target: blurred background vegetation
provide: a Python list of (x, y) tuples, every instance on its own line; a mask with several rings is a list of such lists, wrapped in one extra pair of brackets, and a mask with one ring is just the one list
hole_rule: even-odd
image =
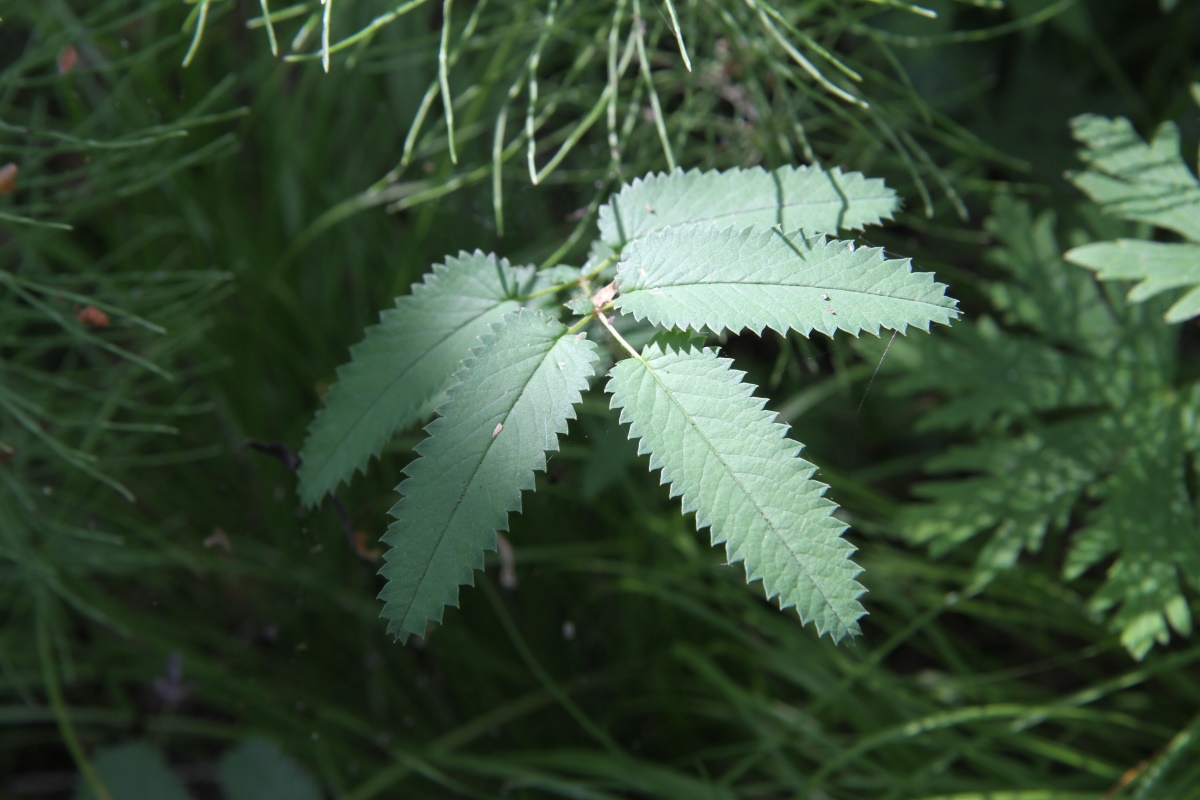
[[(322, 391), (366, 324), (443, 255), (481, 247), (522, 263), (583, 262), (597, 204), (623, 182), (653, 170), (819, 162), (886, 178), (907, 201), (897, 223), (865, 235), (949, 283), (970, 320), (994, 307), (997, 265), (1046, 240), (1031, 221), (1064, 231), (1102, 228), (1061, 174), (1077, 165), (1067, 121), (1082, 111), (1128, 116), (1145, 135), (1163, 120), (1179, 120), (1190, 164), (1200, 129), (1187, 87), (1199, 77), (1200, 5), (1184, 2), (1033, 0), (790, 2), (499, 0), (275, 4), (203, 0), (0, 2), (0, 709), (0, 791), (11, 797), (524, 797), (999, 798), (1200, 797), (1198, 642), (1181, 636), (1136, 662), (1087, 599), (1104, 572), (1064, 583), (1053, 550), (979, 581), (976, 543), (933, 557), (904, 534), (924, 465), (967, 435), (917, 429), (939, 396), (891, 387), (922, 364), (897, 341), (872, 384), (888, 341), (730, 339), (723, 344), (789, 422), (850, 522), (869, 590), (863, 638), (836, 648), (758, 598), (657, 486), (598, 398), (590, 399), (511, 531), (518, 586), (503, 589), (494, 565), (425, 641), (400, 648), (378, 620), (377, 540), (418, 431), (407, 432), (333, 504), (303, 514), (283, 448), (298, 449)], [(1184, 373), (1197, 374), (1194, 322), (1169, 341)]]

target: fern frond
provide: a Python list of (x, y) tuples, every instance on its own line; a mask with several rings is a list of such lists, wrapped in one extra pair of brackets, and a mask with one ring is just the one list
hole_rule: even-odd
[(298, 472), (301, 500), (311, 506), (375, 457), (392, 434), (415, 423), (438, 391), (445, 389), (459, 364), (490, 326), (518, 307), (520, 298), (542, 287), (547, 279), (529, 267), (513, 267), (505, 260), (478, 251), (446, 259), (445, 265), (436, 265), (422, 283), (413, 285), (412, 294), (396, 299), (395, 307), (382, 313), (380, 324), (367, 329), (364, 340), (352, 348), (350, 361), (338, 370), (338, 379), (326, 396), (323, 409), (313, 420), (301, 453), (302, 462)]
[(618, 271), (620, 294), (615, 303), (617, 309), (660, 326), (738, 332), (746, 327), (759, 334), (766, 327), (785, 335), (790, 328), (806, 336), (814, 329), (831, 336), (839, 329), (856, 336), (864, 330), (877, 335), (881, 327), (904, 332), (910, 324), (927, 331), (932, 322), (947, 324), (958, 316), (956, 301), (945, 296), (945, 285), (934, 282), (932, 274), (912, 272), (909, 259), (887, 260), (880, 248), (856, 248), (850, 243), (771, 228), (746, 228), (739, 231), (704, 223), (661, 230), (632, 242), (624, 249)]
[(1064, 532), (1074, 509), (1086, 496), (1087, 490), (1111, 464), (1115, 450), (1108, 436), (1097, 436), (1096, 417), (1089, 417), (1039, 428), (1020, 436), (954, 449), (928, 463), (927, 469), (934, 473), (961, 476), (956, 479), (925, 482), (914, 490), (918, 496), (936, 504), (936, 514), (924, 505), (909, 506), (899, 515), (900, 529), (916, 544), (928, 545), (933, 555), (941, 555), (976, 537), (991, 534), (976, 561), (980, 570), (988, 573), (1014, 566), (1021, 551), (1039, 552), (1047, 534)]
[(1092, 598), (1092, 606), (1103, 613), (1114, 609), (1112, 625), (1121, 632), (1121, 642), (1135, 658), (1141, 659), (1155, 643), (1167, 644), (1172, 629), (1185, 636), (1192, 632), (1192, 620), (1183, 584), (1189, 582), (1194, 590), (1200, 588), (1200, 542), (1195, 511), (1189, 496), (1184, 463), (1192, 457), (1183, 446), (1180, 409), (1174, 401), (1150, 395), (1119, 420), (1119, 427), (1132, 437), (1102, 489), (1105, 500), (1072, 543), (1063, 572), (1072, 579), (1105, 559), (1114, 558), (1102, 587)]
[(391, 512), (395, 519), (383, 540), (390, 546), (381, 574), (388, 580), (380, 594), (389, 631), (401, 639), (423, 634), (429, 621), (440, 621), (445, 606), (457, 604), (459, 586), (473, 583), (473, 571), (483, 566), (484, 552), (495, 548), (495, 531), (507, 529), (508, 512), (520, 510), (520, 492), (533, 487), (534, 471), (545, 469), (545, 451), (557, 449), (558, 434), (564, 433), (590, 377), (594, 374), (595, 346), (581, 335), (569, 335), (562, 324), (537, 310), (522, 310), (505, 317), (457, 374), (458, 382), (440, 411), (441, 416), (427, 427), (429, 437), (416, 449), (420, 456), (406, 468), (407, 478), (397, 487), (402, 496)]
[(897, 195), (879, 179), (870, 179), (857, 172), (845, 173), (836, 168), (828, 171), (816, 166), (786, 167), (771, 171), (758, 168), (703, 172), (696, 170), (654, 174), (628, 184), (599, 210), (600, 241), (617, 251), (627, 243), (669, 227), (706, 221), (719, 227), (778, 226), (785, 230), (801, 229), (809, 234), (856, 230), (891, 217), (899, 205)]
[[(1167, 642), (1172, 629), (1186, 635), (1193, 625), (1182, 594), (1184, 582), (1200, 587), (1200, 549), (1186, 471), (1200, 445), (1195, 393), (1177, 389), (1179, 330), (1154, 319), (1166, 304), (1153, 300), (1140, 305), (1108, 305), (1101, 295), (1085, 290), (1075, 277), (1060, 279), (1058, 272), (1091, 278), (1051, 257), (1058, 249), (1050, 220), (1011, 207), (988, 225), (994, 230), (1005, 220), (1004, 251), (989, 259), (1011, 275), (1005, 289), (988, 292), (1001, 300), (1017, 330), (1004, 329), (986, 316), (955, 327), (947, 336), (907, 341), (895, 358), (908, 366), (897, 387), (902, 393), (940, 396), (942, 404), (926, 416), (926, 423), (948, 428), (970, 426), (979, 431), (975, 444), (955, 449), (927, 465), (931, 473), (948, 477), (919, 485), (914, 493), (933, 502), (908, 507), (899, 519), (902, 532), (940, 554), (976, 538), (984, 543), (976, 559), (979, 579), (1015, 566), (1022, 551), (1039, 551), (1049, 536), (1067, 537), (1066, 579), (1076, 579), (1089, 569), (1110, 561), (1105, 582), (1092, 598), (1093, 608), (1106, 613), (1128, 651), (1140, 659), (1155, 642)], [(1088, 341), (1054, 343), (1045, 333), (1059, 329), (1056, 321), (1039, 322), (1036, 315), (1059, 310), (1088, 331)]]
[(1061, 350), (1036, 339), (1013, 336), (988, 317), (982, 317), (973, 324), (965, 325), (952, 336), (924, 342), (912, 353), (906, 353), (909, 368), (892, 385), (897, 394), (913, 394), (933, 388), (942, 396), (942, 402), (922, 415), (917, 427), (923, 430), (952, 428), (967, 425), (989, 428), (1041, 411), (1096, 408), (1129, 396), (1127, 381), (1115, 381), (1107, 370), (1097, 370), (1094, 360)]
[(998, 243), (985, 254), (986, 261), (1003, 272), (1001, 277), (986, 284), (986, 293), (1006, 324), (1039, 332), (1041, 338), (1074, 352), (1107, 353), (1116, 345), (1112, 335), (1117, 331), (1113, 311), (1101, 288), (1090, 274), (1082, 270), (1064, 268), (1062, 251), (1056, 234), (1057, 216), (1051, 211), (1043, 211), (1035, 217), (1028, 203), (1003, 194), (994, 198), (991, 215), (984, 221), (984, 228)]
[(630, 427), (630, 437), (639, 439), (639, 453), (650, 453), (650, 469), (662, 469), (662, 483), (671, 483), (671, 496), (680, 496), (684, 513), (695, 511), (697, 528), (710, 527), (713, 545), (724, 543), (730, 563), (744, 562), (748, 582), (762, 579), (767, 598), (777, 599), (781, 608), (796, 607), (803, 623), (814, 622), (820, 635), (827, 633), (836, 641), (859, 632), (857, 621), (865, 612), (858, 599), (865, 590), (855, 579), (861, 570), (849, 557), (855, 548), (840, 536), (847, 526), (831, 516), (836, 505), (823, 497), (826, 487), (812, 478), (816, 467), (798, 457), (801, 446), (785, 438), (786, 426), (774, 422), (774, 414), (763, 409), (764, 399), (753, 397), (754, 386), (712, 349), (677, 350), (652, 341), (639, 357), (624, 359), (611, 370), (607, 390), (613, 395), (611, 404)]
[(1098, 204), (1103, 213), (1176, 231), (1191, 240), (1200, 242), (1200, 183), (1180, 156), (1180, 135), (1177, 126), (1169, 122), (1160, 126), (1149, 145), (1140, 137), (1129, 120), (1123, 118), (1111, 119), (1087, 113), (1071, 121), (1073, 136), (1086, 147), (1078, 155), (1088, 166), (1087, 170), (1069, 176), (1076, 186)]

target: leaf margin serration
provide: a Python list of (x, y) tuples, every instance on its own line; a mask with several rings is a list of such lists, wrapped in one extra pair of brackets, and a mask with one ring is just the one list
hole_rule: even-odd
[[(956, 300), (946, 295), (947, 285), (936, 281), (933, 273), (912, 270), (911, 258), (888, 259), (882, 248), (861, 247), (820, 234), (807, 234), (800, 229), (785, 232), (773, 227), (718, 227), (705, 222), (659, 230), (626, 245), (616, 270), (620, 292), (613, 304), (618, 310), (661, 327), (735, 334), (746, 328), (759, 335), (767, 327), (785, 336), (790, 329), (807, 337), (815, 330), (832, 337), (839, 329), (855, 337), (865, 331), (877, 336), (881, 328), (905, 333), (909, 325), (928, 332), (932, 324), (948, 324), (959, 317)], [(804, 271), (823, 272), (823, 284), (786, 282)], [(762, 256), (760, 262), (747, 265), (739, 276), (739, 268), (748, 251)], [(890, 294), (869, 290), (888, 281)], [(714, 306), (728, 304), (724, 319)], [(869, 287), (851, 285), (868, 279), (875, 280)], [(868, 305), (891, 307), (888, 315)], [(738, 293), (737, 302), (727, 301), (726, 293)], [(907, 303), (912, 311), (907, 317), (900, 311)], [(753, 273), (770, 276), (754, 281)]]
[[(310, 507), (367, 467), (394, 434), (416, 422), (432, 398), (453, 383), (453, 375), (478, 338), (489, 330), (491, 324), (519, 306), (519, 295), (538, 281), (539, 275), (532, 266), (513, 266), (508, 260), (477, 249), (472, 252), (462, 251), (435, 264), (406, 294), (396, 297), (392, 307), (381, 311), (379, 322), (367, 328), (359, 341), (351, 347), (348, 359), (337, 368), (336, 376), (306, 432), (298, 472), (300, 501)], [(368, 391), (378, 376), (368, 370), (387, 358), (389, 344), (401, 352), (412, 349), (411, 338), (428, 332), (424, 317), (434, 317), (430, 296), (442, 302), (461, 296), (484, 301), (483, 295), (453, 294), (464, 287), (453, 282), (480, 279), (496, 279), (503, 292), (493, 298), (495, 303), (464, 324), (441, 329), (442, 338), (393, 375), (383, 391)], [(460, 354), (451, 364), (441, 380), (414, 388), (397, 388), (425, 358), (457, 338), (465, 340)], [(379, 403), (403, 401), (389, 411), (375, 408)], [(355, 444), (354, 437), (369, 436), (371, 442)], [(353, 423), (343, 420), (354, 415)]]
[[(788, 224), (787, 228), (804, 228), (810, 233), (835, 233), (839, 230), (857, 230), (891, 219), (900, 204), (897, 194), (881, 179), (868, 177), (857, 171), (846, 172), (837, 167), (828, 170), (818, 165), (787, 166), (769, 171), (760, 166), (722, 170), (676, 169), (669, 172), (658, 172), (634, 178), (600, 207), (597, 221), (599, 232), (592, 254), (596, 258), (596, 248), (618, 251), (626, 244), (659, 229), (711, 219), (707, 217), (691, 217), (637, 232), (637, 226), (622, 221), (621, 205), (630, 204), (634, 215), (639, 214), (667, 219), (662, 192), (671, 189), (670, 183), (679, 184), (674, 193), (677, 202), (685, 200), (701, 208), (719, 207), (724, 209), (722, 216), (729, 216), (730, 203), (712, 195), (727, 192), (738, 181), (757, 181), (770, 188), (771, 205), (755, 201), (755, 208), (743, 208), (736, 213), (743, 217), (757, 216), (741, 224), (759, 223), (770, 226), (781, 222), (777, 190), (783, 185), (795, 181), (791, 191), (802, 192), (810, 187), (804, 182), (824, 183), (825, 188), (832, 186), (835, 198), (822, 201), (827, 205), (842, 204), (843, 208), (833, 223), (808, 217), (809, 224)], [(763, 193), (748, 189), (740, 194), (748, 198), (761, 197)], [(846, 218), (856, 203), (865, 208), (862, 213)], [(791, 207), (795, 215), (801, 203), (785, 204), (783, 208)], [(864, 195), (858, 196), (860, 187)]]
[[(387, 581), (377, 597), (385, 604), (380, 615), (388, 621), (388, 630), (402, 642), (412, 635), (424, 635), (430, 622), (440, 622), (446, 607), (458, 605), (460, 587), (473, 585), (474, 573), (483, 566), (485, 553), (495, 549), (495, 532), (507, 530), (509, 513), (521, 511), (521, 493), (534, 487), (535, 472), (545, 470), (546, 453), (557, 449), (559, 436), (566, 433), (569, 420), (576, 418), (574, 408), (581, 400), (598, 360), (595, 344), (583, 334), (570, 334), (558, 320), (540, 311), (522, 308), (505, 315), (462, 363), (446, 402), (439, 408), (439, 416), (426, 427), (427, 437), (416, 449), (418, 456), (404, 470), (406, 478), (396, 487), (401, 496), (390, 512), (394, 519), (382, 541), (389, 546), (379, 573)], [(448, 569), (458, 569), (453, 581), (442, 581), (442, 602), (422, 601), (433, 611), (413, 613), (419, 586), (398, 620), (396, 612), (399, 562), (403, 555), (405, 526), (413, 523), (405, 517), (408, 506), (419, 502), (414, 498), (429, 469), (438, 468), (428, 460), (444, 455), (440, 451), (450, 435), (462, 435), (479, 440), (485, 447), (477, 466), (455, 502), (446, 523), (447, 530), (477, 479), (486, 480), (485, 463), (499, 441), (506, 446), (524, 430), (527, 420), (512, 418), (531, 384), (554, 354), (559, 353), (554, 362), (561, 373), (565, 365), (558, 359), (578, 345), (572, 357), (582, 369), (572, 378), (563, 377), (566, 384), (560, 397), (548, 396), (548, 402), (563, 406), (548, 428), (542, 425), (540, 447), (525, 453), (532, 463), (518, 471), (509, 487), (510, 497), (490, 511), (490, 525), (483, 537), (492, 536), (491, 546), (470, 547), (469, 559)], [(520, 326), (541, 325), (555, 335), (506, 412), (493, 414), (484, 422), (459, 419), (460, 405), (472, 402), (471, 394), (486, 394), (490, 389), (487, 380), (500, 378), (491, 361), (504, 356), (503, 347), (533, 346), (528, 339), (519, 340)], [(446, 491), (444, 484), (431, 490), (435, 496)], [(425, 565), (421, 580), (428, 574), (429, 564)], [(509, 394), (506, 390), (495, 402), (501, 401)], [(513, 342), (503, 340), (512, 335)]]
[[(761, 580), (766, 597), (784, 609), (794, 607), (803, 624), (814, 623), (819, 635), (829, 634), (835, 642), (860, 633), (857, 620), (867, 613), (858, 600), (867, 590), (855, 579), (863, 570), (849, 558), (857, 549), (842, 536), (848, 526), (832, 515), (838, 506), (824, 495), (828, 487), (812, 478), (817, 468), (798, 456), (803, 446), (785, 436), (789, 427), (774, 420), (775, 414), (764, 409), (766, 398), (754, 397), (755, 386), (743, 380), (744, 373), (732, 368), (732, 360), (720, 357), (713, 348), (665, 346), (660, 339), (648, 343), (639, 356), (621, 360), (611, 369), (605, 390), (611, 395), (610, 408), (619, 411), (619, 421), (629, 426), (629, 438), (638, 440), (638, 454), (650, 454), (650, 470), (660, 470), (660, 484), (669, 484), (670, 497), (680, 497), (683, 514), (695, 512), (697, 530), (709, 527), (712, 545), (725, 544), (729, 563), (743, 562), (748, 584)], [(728, 522), (721, 513), (721, 501), (707, 496), (707, 489), (687, 486), (680, 465), (669, 463), (673, 457), (668, 447), (657, 447), (651, 440), (659, 435), (648, 431), (654, 414), (641, 415), (633, 408), (636, 392), (625, 398), (619, 385), (625, 378), (622, 373), (638, 368), (639, 363), (652, 375), (649, 359), (675, 358), (710, 361), (712, 366), (724, 371), (722, 386), (733, 391), (721, 413), (728, 416), (732, 401), (741, 401), (741, 411), (749, 415), (760, 430), (758, 441), (769, 447), (779, 466), (796, 470), (784, 476), (790, 490), (805, 489), (810, 514), (798, 513), (805, 520), (827, 528), (825, 546), (832, 548), (833, 556), (819, 566), (843, 570), (844, 586), (837, 599), (847, 607), (841, 612), (825, 592), (815, 590), (824, 603), (810, 595), (806, 603), (800, 590), (781, 587), (779, 574), (765, 573), (766, 566), (756, 563), (755, 543), (746, 541), (744, 532), (725, 530)], [(797, 568), (811, 577), (808, 565)]]

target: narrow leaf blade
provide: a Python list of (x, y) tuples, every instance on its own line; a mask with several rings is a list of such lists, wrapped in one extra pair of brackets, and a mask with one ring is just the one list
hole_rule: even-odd
[(662, 469), (662, 482), (671, 484), (671, 496), (681, 496), (684, 513), (695, 511), (697, 528), (710, 527), (713, 545), (725, 543), (729, 562), (744, 562), (749, 583), (761, 578), (767, 598), (777, 598), (781, 608), (795, 607), (804, 623), (814, 622), (820, 635), (827, 633), (836, 641), (859, 632), (857, 621), (865, 612), (858, 600), (865, 590), (855, 579), (861, 569), (849, 559), (855, 548), (840, 535), (848, 527), (831, 516), (835, 505), (823, 496), (826, 486), (812, 479), (816, 467), (798, 457), (799, 445), (785, 438), (786, 426), (773, 421), (774, 415), (763, 409), (764, 399), (752, 397), (754, 387), (711, 349), (681, 351), (651, 343), (639, 357), (623, 360), (611, 370), (607, 390), (613, 395), (611, 405), (621, 409), (621, 421), (630, 425), (630, 437), (640, 439), (638, 451), (651, 454), (650, 469)]
[(656, 232), (627, 246), (618, 267), (620, 294), (615, 303), (617, 309), (660, 326), (738, 332), (745, 327), (760, 333), (764, 327), (784, 334), (790, 329), (807, 336), (814, 329), (831, 336), (839, 329), (856, 336), (863, 330), (878, 334), (880, 327), (904, 332), (910, 324), (927, 331), (931, 323), (947, 324), (958, 316), (957, 301), (945, 295), (946, 286), (935, 282), (931, 273), (913, 273), (908, 259), (888, 260), (879, 248), (855, 248), (849, 243), (770, 228), (721, 229), (711, 224), (697, 224)]
[(411, 295), (398, 298), (394, 308), (383, 312), (380, 323), (368, 329), (363, 341), (351, 349), (351, 360), (338, 370), (338, 382), (330, 388), (321, 411), (312, 422), (301, 455), (299, 474), (301, 500), (311, 506), (376, 457), (392, 433), (416, 423), (437, 391), (445, 389), (458, 365), (489, 327), (518, 306), (518, 300), (538, 279), (531, 267), (511, 267), (508, 262), (478, 251), (447, 259), (413, 287)]
[(615, 250), (650, 233), (685, 223), (710, 222), (722, 227), (779, 226), (786, 230), (802, 229), (810, 234), (859, 229), (891, 217), (899, 205), (897, 195), (879, 179), (869, 179), (859, 173), (810, 166), (786, 167), (769, 172), (759, 167), (718, 172), (680, 171), (655, 174), (633, 181), (599, 210), (600, 240)]
[(565, 326), (540, 312), (525, 310), (506, 316), (464, 366), (439, 418), (428, 426), (429, 437), (417, 448), (420, 456), (406, 468), (407, 478), (397, 489), (403, 496), (390, 513), (396, 518), (383, 539), (390, 547), (381, 573), (388, 581), (380, 595), (390, 632), (401, 639), (423, 634), (429, 621), (440, 621), (445, 605), (457, 605), (459, 586), (473, 583), (473, 571), (482, 567), (485, 551), (495, 549), (495, 531), (507, 529), (508, 512), (520, 510), (520, 492), (533, 487), (535, 470), (545, 470), (545, 451), (557, 449), (558, 435), (565, 432), (588, 379), (594, 374), (595, 346), (580, 335), (568, 335)]

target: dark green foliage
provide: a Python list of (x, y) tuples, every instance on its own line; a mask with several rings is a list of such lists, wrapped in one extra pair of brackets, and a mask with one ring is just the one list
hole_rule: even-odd
[(1112, 624), (1131, 653), (1141, 659), (1155, 642), (1167, 643), (1171, 629), (1187, 636), (1193, 625), (1183, 586), (1200, 587), (1200, 542), (1186, 472), (1196, 455), (1186, 431), (1194, 414), (1194, 386), (1180, 381), (1178, 333), (1155, 321), (1156, 305), (1129, 306), (1113, 301), (1084, 273), (1061, 261), (1050, 214), (1034, 219), (1027, 205), (1002, 197), (988, 225), (999, 241), (993, 262), (1003, 271), (990, 295), (1005, 328), (988, 316), (966, 324), (948, 340), (919, 343), (895, 388), (904, 394), (934, 390), (943, 401), (922, 423), (927, 427), (976, 429), (976, 443), (951, 449), (928, 464), (932, 473), (975, 473), (974, 477), (924, 484), (917, 493), (934, 504), (913, 506), (902, 515), (901, 526), (910, 538), (940, 553), (985, 533), (989, 539), (978, 555), (977, 569), (984, 577), (1014, 566), (1023, 550), (1041, 551), (1049, 534), (1061, 540), (1063, 578), (1074, 580), (1090, 569), (1106, 563), (1107, 579), (1093, 595), (1092, 607), (1112, 613)]
[[(1200, 727), (1194, 577), (1200, 394), (1195, 320), (1164, 320), (1195, 284), (1188, 232), (1087, 188), (1099, 174), (1144, 201), (1145, 176), (1165, 169), (1171, 196), (1189, 193), (1195, 164), (1198, 4), (1183, 2), (891, 2), (829, 0), (777, 3), (539, 1), (266, 3), (236, 2), (0, 2), (0, 188), (16, 164), (15, 191), (0, 198), (0, 796), (29, 798), (121, 793), (121, 778), (201, 797), (283, 788), (286, 797), (632, 798), (1198, 798)], [(496, 251), (548, 278), (560, 262), (597, 266), (610, 252), (590, 247), (605, 200), (650, 172), (794, 169), (806, 163), (887, 180), (887, 225), (870, 227), (859, 243), (938, 274), (965, 317), (933, 337), (670, 336), (654, 346), (718, 349), (787, 423), (857, 548), (864, 635), (836, 648), (749, 590), (650, 475), (601, 393), (589, 392), (461, 606), (407, 647), (393, 646), (378, 618), (380, 534), (438, 390), (336, 496), (311, 512), (296, 500), (297, 475), (245, 441), (296, 449), (353, 344), (446, 254)], [(1107, 163), (1087, 132), (1114, 136), (1118, 152), (1154, 155), (1129, 175)], [(613, 326), (640, 352), (655, 332), (619, 315)], [(529, 298), (530, 309), (560, 315), (567, 293)], [(599, 374), (613, 366), (607, 333), (595, 331)], [(329, 19), (329, 73), (321, 69), (323, 20)], [(630, 194), (627, 215), (662, 211)], [(593, 279), (570, 311), (590, 313)]]

